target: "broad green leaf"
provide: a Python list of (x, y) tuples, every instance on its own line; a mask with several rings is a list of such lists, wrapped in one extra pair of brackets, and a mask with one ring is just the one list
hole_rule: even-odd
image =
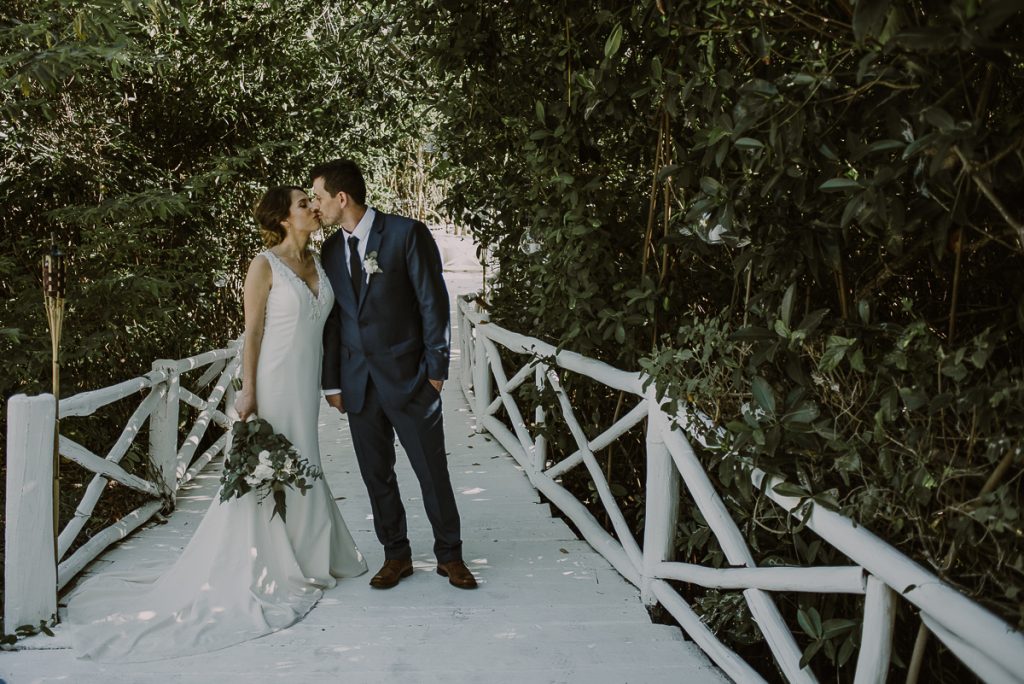
[(890, 0), (857, 0), (854, 8), (853, 23), (854, 35), (856, 42), (862, 42), (869, 38), (877, 38), (885, 24), (885, 18), (890, 6)]
[(858, 190), (862, 188), (861, 184), (857, 181), (849, 178), (841, 178), (834, 178), (824, 182), (819, 187), (820, 190), (830, 191), (833, 190)]
[(701, 178), (700, 183), (701, 188), (707, 195), (715, 195), (715, 196), (726, 193), (726, 188), (717, 180), (709, 176), (705, 176)]
[(775, 394), (773, 389), (769, 383), (761, 376), (754, 376), (752, 379), (752, 394), (757, 404), (769, 415), (774, 415), (776, 404)]
[(822, 628), (820, 616), (814, 607), (799, 609), (797, 615), (798, 623), (807, 635), (814, 639), (820, 639), (822, 636)]
[(880, 140), (872, 143), (865, 150), (870, 153), (897, 150), (905, 148), (907, 143), (897, 140)]
[(786, 322), (780, 318), (775, 320), (773, 328), (777, 335), (782, 338), (787, 339), (792, 336), (792, 332)]
[(805, 649), (800, 660), (798, 665), (801, 669), (807, 667), (810, 662), (826, 642), (820, 641), (814, 641)]
[(780, 482), (773, 487), (772, 491), (782, 496), (801, 498), (806, 498), (811, 495), (804, 489), (790, 482)]
[(848, 631), (856, 627), (858, 623), (848, 619), (836, 618), (824, 621), (821, 626), (822, 628), (822, 637), (825, 639), (830, 639), (838, 635)]
[(949, 131), (956, 127), (956, 123), (952, 116), (942, 108), (937, 106), (927, 108), (924, 113), (924, 119), (943, 132)]
[(901, 387), (899, 390), (899, 395), (907, 408), (912, 411), (920, 408), (926, 405), (927, 401), (927, 395), (921, 388)]
[(858, 300), (858, 313), (860, 320), (866, 325), (870, 323), (870, 303), (865, 299)]
[(820, 413), (818, 406), (812, 401), (807, 400), (802, 402), (784, 415), (783, 422), (796, 422), (809, 423), (816, 419)]
[(623, 35), (623, 29), (622, 24), (616, 24), (612, 32), (609, 36), (605, 44), (604, 51), (605, 57), (609, 59), (619, 51)]
[(758, 140), (748, 137), (740, 137), (734, 142), (734, 146), (741, 149), (760, 149), (764, 147), (764, 144)]
[(780, 309), (780, 315), (784, 323), (789, 327), (793, 305), (793, 298), (794, 296), (796, 283), (791, 283), (785, 291)]

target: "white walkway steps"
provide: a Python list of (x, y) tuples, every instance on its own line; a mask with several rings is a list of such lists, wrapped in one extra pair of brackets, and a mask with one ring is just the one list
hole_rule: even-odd
[[(463, 521), (464, 557), (481, 585), (475, 592), (456, 589), (435, 573), (430, 530), (421, 505), (417, 482), (403, 453), (398, 453), (399, 478), (408, 513), (416, 572), (389, 591), (369, 588), (369, 575), (339, 582), (306, 618), (287, 630), (217, 652), (173, 660), (121, 665), (99, 664), (75, 659), (60, 627), (55, 638), (36, 637), (21, 643), (32, 649), (0, 654), (0, 678), (11, 684), (34, 682), (346, 682), (584, 682), (588, 684), (664, 682), (725, 682), (725, 678), (677, 628), (652, 624), (636, 590), (543, 504), (512, 458), (485, 434), (474, 434), (474, 420), (456, 380), (443, 391), (449, 463)], [(184, 546), (217, 489), (217, 464), (213, 465), (178, 498), (179, 507), (166, 524), (147, 527), (100, 558), (88, 571), (99, 572), (151, 562), (171, 563)], [(321, 444), (326, 475), (355, 538), (373, 573), (384, 559), (368, 516), (369, 504), (356, 466), (346, 421), (323, 404), (321, 415)]]

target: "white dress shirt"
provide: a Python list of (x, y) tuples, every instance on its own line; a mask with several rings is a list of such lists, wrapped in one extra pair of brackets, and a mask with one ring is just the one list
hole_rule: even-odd
[(351, 257), (348, 239), (353, 236), (359, 238), (358, 249), (360, 263), (363, 263), (366, 254), (368, 237), (372, 227), (376, 212), (373, 207), (368, 207), (363, 216), (350, 234), (347, 230), (344, 237), (345, 245), (345, 259), (346, 269), (351, 277)]

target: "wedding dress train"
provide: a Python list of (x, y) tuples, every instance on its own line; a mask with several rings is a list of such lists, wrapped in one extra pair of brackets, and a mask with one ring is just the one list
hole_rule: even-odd
[[(276, 515), (272, 520), (273, 497), (260, 502), (253, 493), (221, 504), (217, 494), (187, 547), (172, 566), (147, 573), (105, 573), (85, 582), (71, 597), (68, 608), (74, 648), (79, 657), (118, 662), (144, 661), (216, 650), (290, 626), (305, 615), (338, 578), (358, 576), (368, 569), (348, 530), (325, 480), (320, 478), (304, 496), (290, 488), (286, 494), (286, 522)], [(259, 356), (256, 382), (258, 415), (291, 440), (299, 453), (313, 465), (320, 465), (317, 427), (323, 326), (335, 297), (318, 259), (319, 286), (317, 294), (269, 250), (263, 253), (271, 265), (274, 281), (267, 301), (265, 329)]]

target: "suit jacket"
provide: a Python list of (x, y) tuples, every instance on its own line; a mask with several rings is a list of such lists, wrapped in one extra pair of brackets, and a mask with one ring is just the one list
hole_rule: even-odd
[(348, 269), (345, 246), (348, 234), (340, 229), (327, 239), (322, 248), (321, 261), (335, 294), (336, 302), (325, 325), (322, 388), (327, 389), (340, 388), (346, 409), (358, 413), (363, 407), (368, 379), (372, 379), (383, 404), (401, 409), (420, 389), (427, 379), (447, 379), (450, 353), (450, 323), (449, 302), (439, 250), (428, 228), (422, 223), (408, 218), (377, 212), (366, 243), (366, 258), (375, 253), (380, 271), (365, 278), (357, 302)]

